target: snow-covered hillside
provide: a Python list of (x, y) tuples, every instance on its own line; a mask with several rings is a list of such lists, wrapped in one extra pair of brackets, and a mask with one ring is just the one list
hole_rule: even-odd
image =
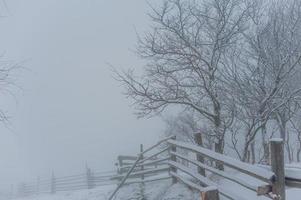
[[(118, 193), (115, 200), (128, 200), (132, 199), (132, 200), (141, 198), (141, 191), (144, 190), (144, 196), (149, 200), (168, 200), (173, 199), (178, 200), (183, 199), (190, 200), (194, 200), (199, 199), (199, 194), (190, 190), (185, 186), (179, 183), (179, 184), (172, 185), (170, 180), (166, 180), (164, 181), (147, 183), (143, 189), (140, 184), (135, 184), (128, 186), (123, 187)], [(42, 195), (17, 199), (20, 200), (107, 200), (112, 190), (115, 189), (116, 185), (111, 185), (109, 186), (105, 186), (89, 190), (85, 190), (72, 192), (67, 192), (61, 193), (54, 195)]]
[[(128, 186), (123, 187), (119, 192), (115, 199), (116, 200), (135, 200), (141, 199), (141, 191), (145, 191), (143, 193), (147, 200), (200, 200), (200, 193), (191, 190), (183, 184), (179, 183), (172, 185), (170, 180), (166, 180), (164, 181), (147, 183), (143, 189), (140, 184), (135, 184)], [(55, 195), (42, 195), (17, 199), (20, 200), (107, 200), (110, 194), (114, 189), (117, 185), (112, 185), (108, 186), (105, 186), (89, 190), (86, 190), (71, 192), (60, 193)], [(237, 186), (224, 182), (220, 182), (229, 189), (235, 190), (243, 198), (247, 200), (262, 199), (269, 199), (264, 197), (257, 197), (255, 195), (243, 190)], [(287, 188), (287, 200), (300, 200), (301, 194), (301, 189)], [(221, 200), (226, 200), (226, 199), (221, 197)]]

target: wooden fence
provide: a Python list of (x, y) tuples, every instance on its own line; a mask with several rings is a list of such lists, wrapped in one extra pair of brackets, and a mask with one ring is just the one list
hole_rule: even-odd
[[(245, 198), (234, 191), (227, 190), (210, 179), (212, 175), (217, 176), (232, 182), (254, 192), (259, 196), (263, 195), (271, 199), (278, 199), (285, 200), (284, 166), (283, 143), (280, 139), (275, 139), (270, 141), (272, 170), (267, 170), (257, 166), (242, 162), (238, 160), (215, 152), (193, 144), (178, 141), (174, 137), (163, 140), (146, 151), (142, 151), (137, 157), (119, 156), (119, 175), (114, 177), (120, 181), (118, 186), (109, 199), (112, 199), (114, 196), (123, 185), (133, 183), (143, 183), (147, 181), (155, 181), (161, 179), (172, 178), (172, 183), (180, 182), (184, 183), (190, 188), (194, 189), (200, 192), (202, 200), (218, 200), (220, 195), (232, 200), (242, 200)], [(248, 179), (245, 180), (229, 174), (226, 172), (230, 169), (235, 170), (242, 174), (253, 178), (259, 180), (260, 184), (256, 185), (249, 183)], [(224, 164), (225, 171), (215, 168), (212, 163)], [(152, 150), (161, 145), (160, 150), (147, 155)], [(164, 178), (157, 175), (167, 171), (169, 172)]]
[[(224, 188), (212, 180), (213, 175), (232, 182), (241, 186), (248, 190), (252, 191), (258, 195), (263, 195), (272, 199), (285, 200), (285, 191), (283, 142), (278, 139), (270, 140), (271, 156), (270, 154), (272, 170), (268, 170), (261, 167), (242, 162), (238, 160), (202, 147), (198, 145), (178, 141), (173, 136), (164, 139), (149, 148), (144, 150), (142, 144), (140, 147), (140, 153), (136, 156), (119, 156), (117, 165), (119, 169), (115, 172), (96, 172), (87, 167), (85, 173), (75, 175), (71, 176), (57, 177), (53, 173), (50, 179), (44, 180), (37, 179), (36, 182), (21, 184), (19, 188), (18, 196), (27, 196), (35, 194), (48, 193), (54, 193), (62, 191), (89, 189), (99, 186), (110, 184), (117, 184), (116, 190), (113, 191), (109, 200), (113, 198), (122, 186), (135, 183), (142, 184), (149, 182), (167, 179), (172, 179), (172, 183), (182, 182), (190, 188), (199, 191), (202, 200), (219, 200), (220, 195), (232, 200), (242, 200), (245, 198), (234, 191)], [(260, 181), (260, 184), (255, 185), (250, 183), (248, 179), (241, 179), (226, 172), (231, 169)], [(215, 167), (216, 163), (224, 165), (225, 170), (221, 170)]]

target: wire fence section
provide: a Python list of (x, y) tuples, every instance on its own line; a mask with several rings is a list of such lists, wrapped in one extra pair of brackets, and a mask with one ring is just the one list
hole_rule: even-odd
[(109, 171), (103, 172), (97, 171), (93, 171), (87, 167), (85, 173), (78, 174), (66, 176), (62, 176), (58, 177), (53, 173), (51, 177), (47, 179), (42, 179), (38, 178), (36, 181), (23, 183), (19, 184), (15, 191), (12, 191), (11, 198), (19, 197), (23, 197), (35, 195), (40, 194), (53, 194), (57, 192), (66, 191), (80, 190), (85, 189), (91, 189), (100, 186), (113, 184), (117, 184), (117, 180), (113, 178), (117, 175), (117, 171)]
[[(38, 178), (34, 181), (19, 184), (18, 187), (12, 190), (11, 199), (18, 197), (23, 197), (41, 194), (54, 194), (58, 192), (89, 189), (106, 185), (119, 185), (122, 180), (136, 161), (139, 156), (119, 155), (115, 164), (117, 170), (104, 172), (102, 171), (95, 171), (86, 166), (85, 172), (78, 174), (66, 176), (57, 176), (53, 173), (48, 179), (42, 179)], [(124, 184), (129, 184), (150, 182), (159, 180), (170, 179), (168, 160), (170, 159), (168, 151), (169, 151), (169, 147), (160, 142), (154, 146), (158, 148), (149, 148), (144, 150), (142, 143), (140, 146), (140, 153), (144, 152), (143, 156), (135, 166)]]

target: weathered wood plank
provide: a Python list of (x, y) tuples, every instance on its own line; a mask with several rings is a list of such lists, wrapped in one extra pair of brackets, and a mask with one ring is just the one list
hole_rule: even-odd
[(178, 147), (192, 151), (196, 153), (198, 153), (208, 158), (218, 161), (222, 162), (225, 165), (229, 167), (249, 175), (271, 184), (272, 184), (275, 178), (275, 174), (267, 170), (263, 169), (260, 168), (247, 163), (242, 162), (238, 160), (212, 151), (199, 146), (193, 145), (186, 143), (172, 140), (168, 140), (168, 144), (169, 143)]
[(138, 164), (142, 164), (146, 161), (153, 159), (155, 157), (156, 157), (164, 152), (169, 150), (169, 147), (167, 147), (153, 154), (148, 156), (149, 157), (146, 157), (140, 161), (139, 162)]
[(167, 177), (154, 178), (150, 179), (146, 179), (142, 181), (141, 180), (133, 181), (127, 181), (124, 185), (136, 184), (143, 183), (141, 182), (145, 183), (157, 181), (170, 179), (173, 177), (169, 176), (165, 176)]
[(122, 160), (129, 160), (136, 161), (138, 157), (136, 156), (121, 155), (120, 155), (118, 157), (118, 161), (119, 159)]
[(238, 196), (234, 193), (229, 192), (228, 190), (224, 190), (222, 187), (218, 187), (218, 185), (214, 182), (207, 178), (197, 173), (194, 173), (190, 168), (186, 167), (179, 163), (173, 161), (169, 161), (169, 163), (170, 165), (175, 167), (179, 170), (187, 174), (196, 179), (200, 182), (202, 186), (213, 186), (217, 187), (221, 195), (231, 200), (245, 200), (245, 198)]
[(270, 185), (262, 185), (257, 187), (257, 191), (256, 191), (258, 196), (263, 195), (268, 195), (271, 191), (272, 193), (272, 186)]
[(169, 136), (161, 140), (154, 145), (143, 151), (142, 154), (144, 154), (150, 151), (156, 147), (167, 141), (171, 139), (174, 139), (175, 141), (176, 136), (170, 135), (172, 136)]
[(171, 176), (174, 177), (181, 182), (194, 189), (200, 191), (200, 192), (205, 191), (205, 187), (203, 187), (197, 184), (192, 182), (192, 181), (186, 179), (182, 176), (177, 174), (178, 173), (170, 172)]
[[(141, 175), (144, 175), (157, 173), (167, 171), (165, 172), (169, 171), (169, 167), (161, 167), (159, 168), (151, 169), (142, 171), (138, 171), (134, 173), (130, 173), (128, 176), (128, 178), (139, 177), (141, 177)], [(120, 179), (124, 177), (123, 175), (118, 175), (114, 176), (111, 178), (112, 180), (116, 179)]]
[[(149, 166), (156, 166), (165, 165), (167, 164), (166, 160), (167, 162), (170, 158), (171, 157), (167, 157), (165, 158), (159, 159), (152, 161), (146, 162), (139, 164), (138, 163), (136, 167), (141, 167), (142, 165), (146, 167)], [(121, 168), (119, 168), (123, 170), (124, 169), (128, 169), (132, 166), (126, 166)]]
[(201, 195), (201, 199), (204, 200), (219, 200), (219, 193), (217, 189), (212, 189), (205, 192), (202, 192)]
[(286, 177), (285, 182), (286, 186), (298, 188), (301, 188), (301, 181), (299, 180), (287, 178)]

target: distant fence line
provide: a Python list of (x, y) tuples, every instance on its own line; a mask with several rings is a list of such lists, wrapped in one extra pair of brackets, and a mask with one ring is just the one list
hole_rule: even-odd
[[(86, 189), (92, 189), (96, 187), (115, 184), (116, 185), (119, 183), (123, 176), (133, 164), (133, 163), (137, 158), (137, 156), (119, 155), (115, 164), (117, 170), (107, 171), (95, 171), (90, 168), (86, 165), (85, 171), (82, 173), (66, 176), (57, 176), (53, 172), (48, 179), (42, 179), (38, 177), (36, 181), (20, 183), (17, 187), (12, 187), (11, 191), (9, 195), (9, 199), (12, 199), (20, 197), (24, 197), (41, 194), (54, 194), (58, 192), (79, 190)], [(139, 165), (134, 171), (155, 169), (154, 173), (156, 174), (166, 172), (167, 174), (167, 178), (171, 178), (168, 174), (169, 169), (167, 163), (162, 161), (167, 161), (167, 158), (161, 159), (157, 156), (160, 154), (164, 153), (167, 149), (163, 151), (160, 150), (159, 154), (151, 157), (148, 162)], [(140, 182), (141, 177), (146, 178), (145, 182), (152, 181), (147, 179), (150, 175), (139, 174), (130, 176), (132, 181), (126, 184), (136, 183)], [(143, 150), (143, 146), (141, 143), (140, 150)], [(162, 170), (161, 168), (165, 168)]]
[(77, 174), (68, 176), (55, 176), (54, 172), (49, 179), (43, 179), (37, 178), (37, 180), (32, 182), (25, 182), (18, 185), (16, 189), (12, 189), (11, 198), (31, 196), (32, 195), (43, 194), (47, 193), (53, 194), (57, 192), (63, 191), (67, 191), (87, 189), (91, 189), (95, 187), (100, 186), (111, 184), (116, 184), (116, 180), (111, 179), (113, 178), (111, 177), (116, 176), (116, 171), (111, 171), (103, 172), (93, 171), (87, 166), (84, 173)]

